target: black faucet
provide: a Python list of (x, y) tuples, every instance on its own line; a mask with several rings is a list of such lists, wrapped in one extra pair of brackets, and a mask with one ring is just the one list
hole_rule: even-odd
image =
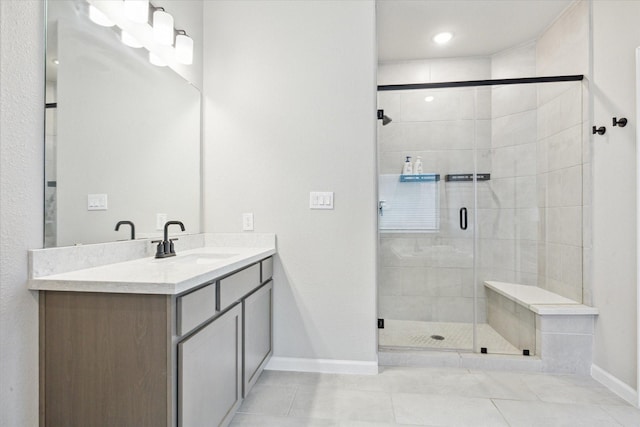
[(152, 243), (158, 243), (155, 258), (162, 258), (174, 256), (176, 255), (173, 242), (174, 240), (178, 240), (177, 238), (169, 239), (168, 234), (168, 227), (171, 225), (179, 225), (182, 231), (185, 231), (185, 228), (182, 222), (178, 221), (167, 221), (164, 226), (164, 239), (161, 241), (152, 241)]
[(115, 229), (115, 231), (118, 231), (121, 225), (129, 225), (131, 228), (131, 240), (135, 240), (135, 226), (133, 222), (131, 221), (125, 220), (127, 221), (120, 221), (116, 224)]

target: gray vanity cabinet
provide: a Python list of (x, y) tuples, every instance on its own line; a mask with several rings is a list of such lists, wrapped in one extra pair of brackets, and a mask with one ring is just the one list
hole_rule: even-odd
[(163, 295), (120, 293), (41, 291), (40, 308), (41, 426), (81, 426), (110, 425), (122, 427), (175, 427), (226, 426), (264, 367), (272, 351), (272, 259), (268, 258), (227, 275), (207, 282), (182, 295)]
[(244, 326), (244, 332), (243, 397), (246, 397), (250, 390), (257, 380), (269, 357), (272, 353), (272, 321), (273, 299), (273, 282), (270, 281), (252, 294), (243, 300)]
[(237, 305), (217, 318), (190, 337), (178, 344), (178, 418), (180, 427), (227, 425), (242, 400), (242, 373), (240, 368), (242, 364), (242, 305)]

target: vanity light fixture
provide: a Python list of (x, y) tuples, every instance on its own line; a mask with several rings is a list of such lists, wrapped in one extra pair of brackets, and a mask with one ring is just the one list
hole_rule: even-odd
[(165, 11), (161, 6), (155, 9), (153, 16), (153, 38), (156, 43), (167, 46), (172, 46), (174, 42), (174, 20), (173, 16)]
[(107, 27), (111, 27), (115, 25), (106, 15), (94, 6), (90, 4), (89, 9), (89, 18), (95, 23), (101, 26)]
[(122, 43), (130, 47), (135, 48), (140, 48), (144, 46), (134, 37), (129, 33), (123, 30), (121, 32), (121, 39)]
[(149, 62), (154, 65), (156, 66), (163, 67), (167, 66), (167, 64), (163, 59), (153, 52), (149, 51)]
[(131, 21), (138, 23), (147, 23), (149, 16), (149, 0), (124, 0), (124, 13), (125, 17)]
[(187, 33), (183, 30), (177, 30), (177, 34), (175, 40), (175, 57), (177, 61), (183, 64), (189, 65), (193, 63), (193, 39), (187, 35)]
[(447, 43), (453, 38), (453, 34), (450, 32), (442, 32), (437, 34), (433, 37), (433, 41), (438, 44), (442, 45)]
[[(154, 6), (149, 0), (86, 0), (89, 6), (91, 20), (100, 25), (107, 26), (116, 25), (120, 32), (119, 37), (124, 44), (133, 48), (145, 47), (149, 52), (149, 60), (153, 65), (160, 66), (174, 65), (178, 63), (188, 65), (193, 64), (194, 40), (183, 30), (175, 30), (174, 25), (174, 17), (163, 8)], [(150, 10), (154, 11), (150, 18)]]

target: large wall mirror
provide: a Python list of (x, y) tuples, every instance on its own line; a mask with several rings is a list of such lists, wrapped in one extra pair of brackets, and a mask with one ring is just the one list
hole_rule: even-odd
[(158, 224), (167, 219), (181, 220), (189, 233), (199, 233), (201, 220), (201, 95), (199, 90), (170, 68), (151, 65), (146, 49), (135, 49), (122, 44), (118, 28), (97, 25), (89, 19), (89, 3), (85, 0), (49, 0), (47, 4), (45, 183), (45, 247), (65, 246), (130, 239), (129, 227), (115, 231), (115, 224), (123, 219), (135, 223), (137, 239), (159, 235)]

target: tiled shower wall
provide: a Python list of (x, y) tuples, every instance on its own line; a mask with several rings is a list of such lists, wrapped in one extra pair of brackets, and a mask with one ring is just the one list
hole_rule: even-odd
[(539, 286), (576, 301), (583, 302), (582, 269), (583, 255), (582, 238), (583, 223), (582, 218), (583, 191), (582, 108), (582, 85), (578, 82), (569, 82), (541, 87), (538, 93), (538, 199), (541, 223), (539, 231), (538, 266), (539, 277), (538, 282)]
[[(478, 254), (479, 264), (482, 269), (479, 273), (479, 291), (484, 292), (483, 281), (493, 280), (532, 285), (537, 284), (537, 263), (538, 215), (536, 195), (536, 158), (537, 84), (492, 86), (492, 121), (491, 156), (492, 170), (491, 189), (508, 187), (509, 191), (496, 196), (495, 208), (487, 210), (479, 220), (480, 250)], [(533, 43), (492, 56), (492, 79), (527, 77), (535, 76), (535, 46)]]
[[(590, 146), (588, 80), (541, 86), (538, 92), (538, 155), (539, 183), (538, 188), (541, 224), (539, 255), (539, 286), (585, 304), (591, 305), (591, 277), (590, 262), (592, 242), (591, 237), (591, 150)], [(578, 1), (565, 11), (536, 42), (536, 76), (584, 74), (589, 68), (589, 1)]]

